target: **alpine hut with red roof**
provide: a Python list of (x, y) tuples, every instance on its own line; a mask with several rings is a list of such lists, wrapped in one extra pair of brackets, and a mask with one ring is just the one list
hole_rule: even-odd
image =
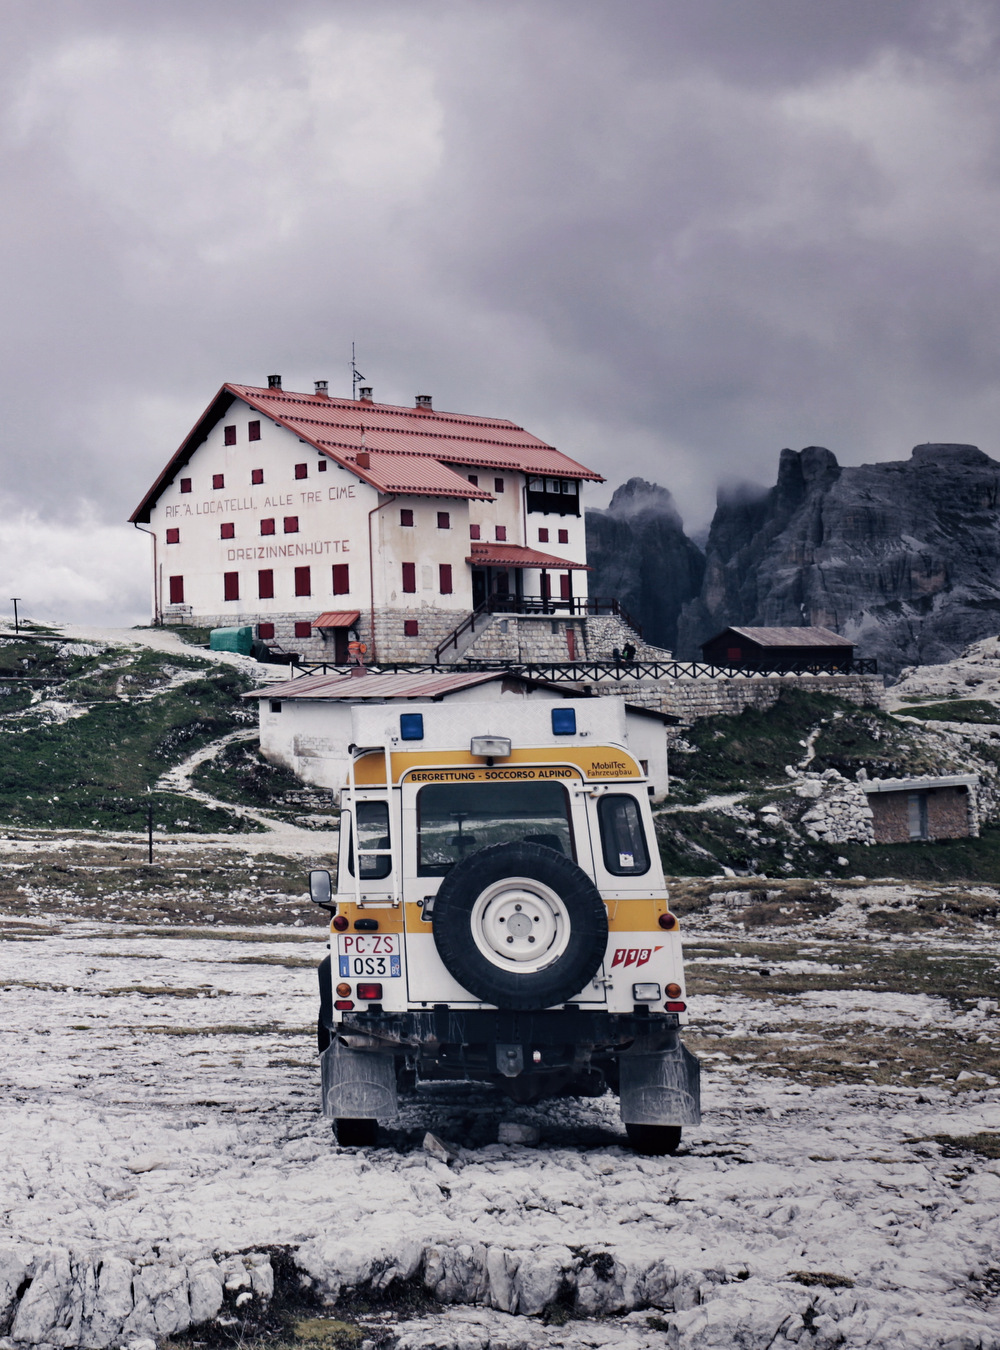
[(418, 396), (414, 408), (374, 403), (366, 386), (358, 399), (331, 398), (321, 380), (312, 394), (283, 391), (279, 376), (270, 376), (267, 388), (225, 383), (130, 518), (152, 535), (155, 621), (213, 627), (251, 625), (261, 640), (313, 660), (345, 661), (350, 637), (368, 643), (370, 660), (426, 661), (476, 607), (527, 614), (586, 612), (586, 554), (580, 483), (601, 477), (506, 419), (434, 411), (430, 396)]

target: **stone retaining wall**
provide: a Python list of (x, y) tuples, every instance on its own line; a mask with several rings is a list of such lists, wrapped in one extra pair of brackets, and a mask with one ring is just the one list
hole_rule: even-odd
[(774, 706), (783, 690), (797, 688), (812, 693), (832, 695), (864, 707), (884, 707), (884, 689), (878, 677), (851, 675), (784, 675), (780, 676), (726, 676), (628, 682), (603, 681), (588, 686), (592, 694), (625, 694), (628, 702), (680, 717), (682, 726), (689, 726), (702, 717), (738, 714), (748, 707), (763, 710)]

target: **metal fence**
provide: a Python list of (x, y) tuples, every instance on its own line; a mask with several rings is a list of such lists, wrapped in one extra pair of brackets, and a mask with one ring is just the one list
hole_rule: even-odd
[[(813, 661), (764, 667), (707, 664), (698, 662), (638, 660), (630, 662), (520, 662), (516, 661), (406, 662), (380, 662), (368, 668), (374, 673), (438, 674), (465, 671), (494, 671), (522, 675), (547, 682), (586, 682), (713, 678), (775, 677), (805, 675), (877, 675), (877, 660), (861, 658), (848, 661), (839, 659), (828, 662)], [(321, 662), (298, 662), (291, 668), (303, 674), (323, 673), (349, 675), (354, 666)]]

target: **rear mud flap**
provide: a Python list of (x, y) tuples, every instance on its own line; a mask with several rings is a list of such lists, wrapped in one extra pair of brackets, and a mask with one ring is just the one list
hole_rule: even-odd
[(377, 1119), (386, 1124), (397, 1119), (398, 1113), (394, 1059), (392, 1055), (351, 1050), (335, 1038), (321, 1056), (322, 1103), (324, 1116), (337, 1119)]
[(630, 1124), (667, 1125), (695, 1125), (700, 1123), (700, 1061), (678, 1041), (674, 1048), (650, 1053), (624, 1053), (619, 1056), (620, 1086), (620, 1113), (623, 1121)]

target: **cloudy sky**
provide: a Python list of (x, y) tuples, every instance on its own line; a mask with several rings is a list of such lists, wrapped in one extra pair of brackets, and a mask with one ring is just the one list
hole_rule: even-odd
[(148, 612), (145, 545), (123, 521), (223, 379), (260, 383), (277, 370), (291, 389), (328, 377), (332, 394), (348, 394), (351, 341), (378, 401), (406, 403), (428, 391), (440, 408), (508, 416), (605, 473), (610, 487), (637, 473), (671, 487), (691, 531), (706, 525), (720, 481), (773, 481), (780, 447), (825, 444), (845, 463), (905, 457), (920, 440), (970, 440), (1000, 459), (1000, 7), (992, 0), (281, 0), (4, 0), (0, 82), (2, 437), (0, 610), (15, 593), (38, 617), (134, 622)]

